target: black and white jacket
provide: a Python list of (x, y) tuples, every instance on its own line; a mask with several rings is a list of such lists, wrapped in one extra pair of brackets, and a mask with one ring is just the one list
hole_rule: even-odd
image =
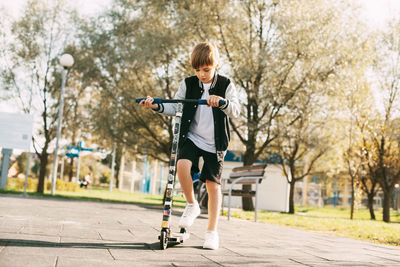
[[(229, 117), (234, 118), (238, 117), (240, 113), (240, 106), (237, 92), (235, 87), (229, 78), (216, 73), (214, 77), (213, 81), (209, 90), (209, 95), (216, 95), (220, 96), (226, 100), (226, 104), (220, 107), (212, 107), (213, 121), (216, 152), (219, 157), (223, 157), (229, 145), (230, 137)], [(200, 99), (204, 91), (202, 82), (194, 75), (183, 80), (175, 96), (176, 99)], [(186, 140), (190, 125), (196, 112), (198, 105), (196, 104), (184, 104), (183, 113), (180, 132), (179, 145), (183, 145), (184, 141)], [(176, 104), (161, 104), (158, 112), (167, 115), (175, 115), (176, 111)]]

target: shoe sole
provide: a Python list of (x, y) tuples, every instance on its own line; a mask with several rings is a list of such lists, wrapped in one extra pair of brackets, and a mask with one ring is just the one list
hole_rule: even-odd
[(206, 246), (208, 247), (203, 246), (203, 249), (212, 250), (217, 250), (218, 248), (219, 247), (214, 248), (216, 247), (210, 247)]

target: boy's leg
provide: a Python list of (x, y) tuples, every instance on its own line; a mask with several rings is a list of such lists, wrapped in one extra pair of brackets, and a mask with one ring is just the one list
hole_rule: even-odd
[(219, 238), (217, 230), (219, 214), (222, 199), (221, 190), (221, 185), (220, 185), (223, 163), (223, 159), (218, 158), (217, 154), (213, 153), (204, 152), (203, 155), (204, 162), (203, 169), (201, 175), (202, 180), (206, 182), (206, 186), (208, 194), (208, 214), (209, 216), (207, 230), (205, 236), (205, 240), (202, 248), (211, 249), (218, 249), (219, 245)]
[(207, 180), (206, 184), (208, 195), (208, 214), (209, 216), (208, 221), (208, 225), (207, 230), (205, 234), (205, 240), (202, 248), (208, 249), (212, 249), (214, 250), (219, 248), (219, 238), (217, 230), (221, 199), (220, 185), (216, 182)]
[(186, 198), (187, 202), (185, 209), (179, 221), (179, 228), (186, 228), (191, 226), (199, 214), (200, 216), (200, 209), (199, 204), (195, 201), (194, 194), (192, 178), (190, 172), (191, 167), (192, 163), (190, 160), (184, 159), (179, 159), (177, 166), (178, 175), (181, 185), (182, 189)]
[(184, 194), (187, 202), (192, 205), (195, 201), (193, 187), (193, 183), (191, 175), (191, 171), (192, 163), (190, 160), (186, 159), (179, 159), (177, 163), (177, 172), (179, 181)]
[(207, 180), (206, 182), (206, 186), (208, 194), (208, 215), (209, 215), (207, 231), (215, 231), (217, 230), (219, 214), (221, 205), (221, 201), (222, 197), (221, 192), (221, 185), (215, 182)]
[(177, 164), (177, 172), (180, 183), (187, 202), (185, 209), (180, 219), (179, 223), (179, 227), (184, 228), (190, 227), (193, 223), (196, 218), (200, 213), (200, 209), (198, 204), (194, 196), (193, 183), (191, 173), (191, 169), (194, 161), (195, 165), (198, 159), (196, 155), (196, 149), (199, 149), (189, 140), (187, 140), (180, 151)]

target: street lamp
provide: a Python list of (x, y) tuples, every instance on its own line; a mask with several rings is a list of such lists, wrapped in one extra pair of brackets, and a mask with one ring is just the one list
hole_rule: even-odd
[(58, 115), (57, 135), (56, 138), (56, 145), (54, 153), (54, 159), (52, 177), (52, 181), (51, 194), (53, 195), (55, 194), (55, 190), (58, 160), (57, 156), (58, 152), (58, 147), (59, 139), (61, 131), (62, 117), (63, 109), (64, 95), (63, 97), (66, 78), (66, 76), (68, 68), (72, 66), (74, 62), (74, 61), (73, 57), (69, 54), (63, 54), (60, 59), (59, 61), (61, 66), (63, 67), (62, 74), (61, 90), (60, 95), (60, 101)]

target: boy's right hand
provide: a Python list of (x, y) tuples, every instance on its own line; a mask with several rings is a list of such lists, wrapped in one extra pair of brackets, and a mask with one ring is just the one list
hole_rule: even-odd
[(152, 104), (154, 100), (152, 97), (148, 96), (147, 97), (145, 100), (140, 101), (139, 105), (140, 105), (146, 108), (150, 108), (154, 110), (158, 110), (159, 109), (159, 105), (157, 104)]

